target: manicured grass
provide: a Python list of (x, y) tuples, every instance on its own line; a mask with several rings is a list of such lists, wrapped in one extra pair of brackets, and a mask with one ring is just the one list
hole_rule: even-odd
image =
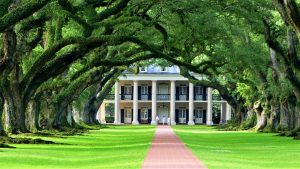
[(14, 149), (0, 149), (0, 168), (13, 169), (72, 169), (80, 168), (85, 169), (133, 169), (140, 168), (150, 146), (150, 144), (154, 135), (155, 128), (151, 126), (112, 126), (99, 130), (95, 130), (91, 131), (87, 134), (62, 138), (38, 137), (47, 140), (51, 140), (57, 143), (64, 143), (66, 144), (42, 145), (26, 145), (14, 144), (12, 145), (18, 148)]
[(218, 131), (212, 127), (200, 126), (175, 126), (173, 128), (182, 141), (191, 149), (193, 153), (209, 167), (209, 169), (300, 169), (300, 141), (291, 138), (275, 136), (275, 134), (248, 132), (234, 132)]

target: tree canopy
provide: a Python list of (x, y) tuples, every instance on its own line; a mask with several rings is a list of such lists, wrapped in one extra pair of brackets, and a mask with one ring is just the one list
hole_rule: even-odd
[[(136, 71), (132, 68), (159, 60), (168, 64), (179, 66), (182, 75), (188, 78), (193, 83), (215, 88), (220, 94), (234, 108), (232, 124), (245, 128), (250, 128), (254, 127), (258, 130), (276, 131), (293, 130), (298, 130), (300, 126), (300, 62), (298, 54), (300, 31), (300, 22), (299, 1), (295, 0), (185, 0), (178, 1), (170, 0), (103, 0), (99, 1), (95, 0), (78, 1), (74, 0), (22, 0), (1, 0), (0, 8), (0, 117), (4, 117), (0, 122), (0, 134), (33, 131), (41, 129), (40, 120), (44, 118), (49, 119), (45, 128), (58, 128), (76, 125), (73, 120), (68, 120), (68, 116), (75, 106), (78, 111), (82, 111), (81, 120), (86, 123), (96, 123), (95, 114), (99, 105), (110, 91), (114, 83), (124, 70)], [(190, 71), (205, 75), (205, 79), (201, 80), (194, 78)]]

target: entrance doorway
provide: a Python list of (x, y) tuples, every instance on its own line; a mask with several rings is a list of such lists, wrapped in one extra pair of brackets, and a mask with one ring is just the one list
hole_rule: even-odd
[(167, 123), (167, 120), (169, 116), (169, 111), (168, 107), (164, 106), (160, 106), (158, 109), (158, 113), (159, 121), (158, 123), (163, 123), (163, 118), (165, 118), (165, 123)]
[(125, 116), (124, 123), (126, 123), (130, 124), (132, 121), (132, 112), (131, 108), (125, 108), (124, 110)]
[(195, 109), (195, 116), (194, 114), (195, 118), (195, 123), (196, 123), (200, 124), (204, 122), (203, 119), (204, 115), (203, 114), (203, 110), (201, 109)]
[(148, 122), (148, 108), (147, 107), (143, 107), (141, 110), (141, 123), (143, 124), (147, 124)]
[(186, 109), (179, 109), (179, 123), (184, 124), (186, 123)]

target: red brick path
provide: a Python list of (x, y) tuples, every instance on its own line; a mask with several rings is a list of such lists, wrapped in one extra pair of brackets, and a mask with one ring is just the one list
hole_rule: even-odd
[(150, 149), (144, 162), (141, 169), (208, 169), (202, 162), (195, 157), (190, 150), (188, 150), (186, 146), (182, 143), (169, 126), (158, 126), (153, 140)]

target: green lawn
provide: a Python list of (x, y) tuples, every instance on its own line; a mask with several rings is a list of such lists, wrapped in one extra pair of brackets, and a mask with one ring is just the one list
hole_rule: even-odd
[(182, 141), (191, 149), (193, 153), (207, 165), (211, 169), (300, 169), (300, 141), (285, 137), (274, 136), (274, 134), (247, 132), (232, 132), (218, 131), (211, 127), (201, 126), (175, 126), (173, 128)]
[(7, 169), (56, 169), (60, 168), (67, 169), (75, 169), (79, 168), (86, 169), (127, 169), (132, 168), (136, 169), (141, 167), (142, 163), (145, 158), (154, 134), (155, 128), (151, 126), (120, 126), (112, 127), (91, 131), (89, 133), (82, 136), (72, 136), (65, 138), (56, 138), (38, 137), (47, 140), (51, 140), (60, 143), (65, 143), (70, 145), (12, 145), (18, 148), (15, 149), (0, 149), (0, 168)]

